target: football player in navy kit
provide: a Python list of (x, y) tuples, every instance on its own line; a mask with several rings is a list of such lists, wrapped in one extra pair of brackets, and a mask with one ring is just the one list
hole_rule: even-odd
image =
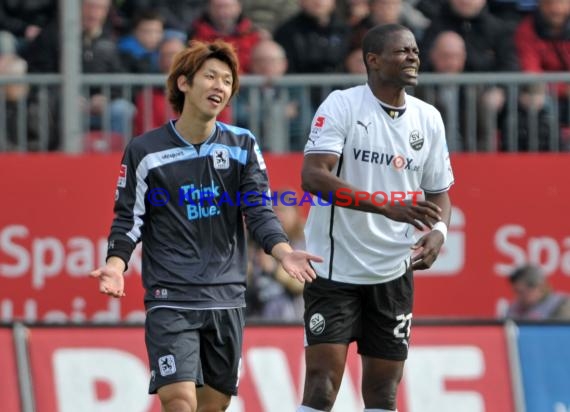
[[(248, 230), (265, 251), (275, 257), (290, 275), (302, 282), (310, 282), (316, 276), (308, 261), (321, 258), (291, 248), (271, 205), (255, 197), (267, 193), (269, 187), (265, 164), (255, 138), (250, 131), (215, 121), (218, 115), (238, 89), (238, 64), (234, 49), (222, 40), (210, 43), (196, 42), (176, 56), (167, 80), (169, 101), (179, 118), (132, 140), (127, 147), (123, 157), (106, 264), (90, 274), (99, 279), (99, 291), (116, 298), (124, 295), (123, 275), (135, 245), (142, 240), (142, 279), (145, 290), (145, 337), (151, 374), (149, 393), (158, 393), (164, 412), (223, 411), (237, 391), (243, 334), (247, 259), (244, 220)], [(158, 189), (163, 201), (158, 204), (153, 197)], [(240, 202), (242, 193), (251, 194), (249, 201)]]

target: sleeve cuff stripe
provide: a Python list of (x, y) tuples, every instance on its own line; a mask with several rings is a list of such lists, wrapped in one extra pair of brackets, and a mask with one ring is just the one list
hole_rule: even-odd
[(421, 189), (425, 191), (423, 192), (430, 193), (440, 193), (448, 191), (450, 187), (454, 184), (454, 181), (452, 181), (448, 186), (442, 189), (431, 190), (423, 188)]
[(343, 153), (341, 152), (332, 150), (320, 149), (307, 149), (306, 151), (305, 149), (305, 154), (316, 153), (332, 153), (340, 156)]

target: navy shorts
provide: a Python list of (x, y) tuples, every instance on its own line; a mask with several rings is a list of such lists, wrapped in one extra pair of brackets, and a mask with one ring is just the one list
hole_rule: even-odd
[(145, 339), (151, 373), (149, 393), (154, 395), (161, 386), (177, 382), (192, 381), (199, 387), (205, 384), (226, 395), (237, 395), (237, 390), (243, 338), (244, 320), (243, 308), (207, 310), (199, 310), (164, 308), (156, 308), (147, 312), (145, 324)]
[(372, 357), (391, 360), (407, 360), (413, 305), (413, 271), (409, 267), (403, 275), (389, 282), (369, 285), (351, 284), (333, 281), (319, 277), (311, 283), (307, 283), (304, 290), (305, 312), (304, 319), (306, 346), (322, 343), (337, 343), (348, 344), (356, 340), (359, 354)]

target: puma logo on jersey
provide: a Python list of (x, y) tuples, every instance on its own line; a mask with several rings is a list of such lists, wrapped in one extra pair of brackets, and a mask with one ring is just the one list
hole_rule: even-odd
[(365, 130), (368, 135), (368, 126), (370, 126), (372, 122), (369, 122), (369, 123), (365, 125), (363, 122), (359, 121), (357, 121), (357, 125), (358, 125), (362, 126)]

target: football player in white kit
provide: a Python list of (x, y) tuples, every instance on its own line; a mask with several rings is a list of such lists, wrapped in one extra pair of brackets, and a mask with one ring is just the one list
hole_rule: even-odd
[[(341, 382), (349, 344), (355, 340), (362, 359), (362, 394), (366, 412), (395, 411), (397, 390), (408, 353), (413, 301), (413, 270), (427, 269), (433, 264), (445, 240), (452, 206), (447, 192), (454, 182), (442, 117), (434, 107), (406, 93), (404, 87), (418, 84), (419, 52), (413, 33), (404, 26), (389, 24), (373, 27), (363, 39), (363, 55), (367, 69), (368, 80), (366, 84), (330, 94), (316, 112), (306, 147), (302, 175), (303, 189), (314, 194), (333, 193), (333, 206), (312, 205), (305, 230), (307, 250), (324, 257), (324, 262), (312, 264), (318, 276), (314, 282), (304, 287), (306, 376), (301, 412), (332, 410)], [(404, 203), (391, 194), (409, 193)], [(423, 191), (426, 200), (417, 200), (412, 193)], [(372, 195), (382, 192), (388, 196)], [(428, 231), (417, 234), (416, 229)]]

